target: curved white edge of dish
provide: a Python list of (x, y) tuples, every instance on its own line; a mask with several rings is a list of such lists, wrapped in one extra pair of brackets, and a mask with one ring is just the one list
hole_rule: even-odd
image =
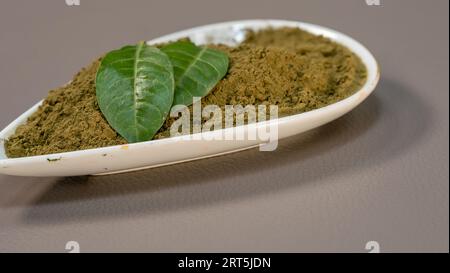
[[(130, 144), (31, 157), (17, 158), (7, 158), (4, 149), (4, 140), (11, 136), (19, 125), (25, 123), (28, 117), (37, 110), (42, 100), (20, 116), (0, 132), (0, 173), (11, 175), (30, 176), (71, 176), (97, 174), (110, 174), (168, 165), (203, 158), (244, 150), (261, 145), (261, 140), (192, 140), (193, 135), (181, 136)], [(327, 37), (338, 43), (347, 47), (361, 59), (367, 68), (367, 80), (363, 87), (350, 97), (328, 106), (316, 110), (259, 123), (232, 128), (202, 133), (202, 136), (211, 139), (219, 135), (223, 134), (224, 130), (247, 131), (251, 128), (259, 128), (268, 124), (276, 123), (278, 127), (278, 140), (310, 130), (336, 119), (353, 109), (368, 97), (377, 85), (380, 75), (379, 67), (373, 55), (360, 43), (348, 36), (337, 31), (320, 26), (301, 22), (280, 20), (244, 20), (219, 23), (194, 28), (174, 33), (149, 41), (150, 44), (161, 43), (188, 37), (195, 43), (200, 44), (214, 42), (232, 45), (238, 43), (244, 39), (245, 29), (251, 29), (255, 30), (268, 27), (297, 27), (315, 34)]]

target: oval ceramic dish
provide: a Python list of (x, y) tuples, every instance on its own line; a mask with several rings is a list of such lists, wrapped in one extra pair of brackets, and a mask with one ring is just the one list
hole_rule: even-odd
[[(258, 146), (263, 141), (257, 140), (193, 140), (191, 136), (182, 136), (131, 144), (47, 155), (9, 159), (5, 154), (3, 141), (13, 134), (18, 125), (23, 124), (31, 114), (37, 110), (42, 101), (28, 110), (0, 132), (0, 173), (12, 175), (27, 176), (71, 176), (97, 174), (109, 174), (155, 167), (189, 161), (234, 152)], [(374, 57), (363, 45), (342, 33), (324, 27), (300, 22), (277, 20), (248, 20), (244, 21), (235, 21), (213, 24), (194, 28), (178, 32), (155, 39), (148, 42), (150, 44), (172, 41), (184, 37), (189, 37), (196, 44), (215, 43), (222, 43), (234, 46), (245, 38), (245, 29), (251, 29), (256, 30), (268, 27), (297, 27), (315, 34), (327, 37), (340, 44), (344, 45), (360, 57), (367, 69), (367, 80), (363, 87), (353, 95), (343, 100), (328, 106), (307, 112), (252, 125), (258, 127), (276, 123), (278, 130), (278, 140), (310, 130), (336, 119), (350, 111), (367, 98), (377, 85), (380, 76), (378, 66)], [(222, 130), (202, 133), (202, 139), (211, 139), (214, 135), (223, 134)], [(250, 124), (229, 129), (244, 132), (249, 132)]]

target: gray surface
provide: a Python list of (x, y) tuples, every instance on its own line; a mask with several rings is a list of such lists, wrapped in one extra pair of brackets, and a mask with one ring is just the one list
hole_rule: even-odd
[(449, 251), (449, 154), (448, 1), (381, 0), (382, 7), (366, 7), (363, 0), (343, 1), (92, 1), (81, 0), (80, 7), (66, 7), (63, 1), (2, 1), (0, 12), (0, 128), (5, 126), (31, 105), (45, 96), (48, 90), (68, 81), (74, 72), (105, 51), (143, 39), (148, 39), (193, 26), (234, 19), (273, 18), (299, 20), (328, 26), (344, 32), (363, 42), (376, 56), (382, 68), (382, 79), (374, 95), (354, 111), (337, 121), (306, 134), (283, 141), (276, 152), (264, 153), (254, 150), (216, 158), (129, 174), (103, 177), (61, 178), (27, 178), (0, 176), (0, 251), (48, 251), (63, 252), (66, 241), (75, 240), (80, 243), (82, 251), (363, 251), (368, 240), (378, 240), (382, 251)]

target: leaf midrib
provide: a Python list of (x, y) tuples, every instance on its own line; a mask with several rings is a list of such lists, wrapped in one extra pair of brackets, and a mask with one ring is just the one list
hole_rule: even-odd
[[(207, 47), (202, 47), (202, 48), (198, 53), (194, 55), (195, 57), (192, 61), (187, 67), (185, 71), (181, 77), (180, 77), (176, 83), (176, 86), (178, 86), (182, 79), (184, 79), (190, 70), (194, 67), (195, 63), (197, 63), (201, 57), (207, 49)], [(188, 89), (187, 92), (191, 94), (193, 97), (193, 95)]]
[(137, 85), (136, 87), (137, 77), (137, 73), (139, 60), (140, 54), (144, 46), (144, 42), (140, 42), (137, 47), (136, 49), (134, 62), (133, 69), (134, 67), (133, 84), (133, 93), (134, 107), (133, 107), (135, 127), (135, 135), (137, 139), (138, 137), (138, 131), (137, 112), (137, 98), (136, 93)]

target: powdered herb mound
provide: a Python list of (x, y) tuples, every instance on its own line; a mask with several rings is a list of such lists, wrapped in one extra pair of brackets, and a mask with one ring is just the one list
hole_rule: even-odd
[[(338, 101), (352, 94), (360, 88), (366, 79), (366, 69), (357, 56), (344, 47), (322, 37), (294, 28), (283, 28), (281, 29), (267, 29), (257, 32), (249, 32), (245, 41), (236, 47), (217, 45), (211, 46), (225, 51), (229, 55), (230, 65), (228, 73), (202, 101), (203, 105), (214, 104), (219, 106), (241, 104), (275, 104), (279, 106), (279, 117), (316, 109)], [(38, 111), (29, 118), (28, 122), (17, 129), (14, 135), (5, 142), (7, 157), (19, 157), (54, 153), (101, 147), (127, 143), (109, 125), (99, 110), (95, 95), (95, 75), (99, 64), (99, 59), (78, 73), (70, 84), (51, 91)], [(174, 118), (168, 118), (154, 139), (168, 137)]]
[(6, 152), (8, 157), (17, 157), (47, 154), (121, 144), (125, 144), (127, 142), (115, 132), (109, 125), (101, 113), (97, 103), (95, 92), (95, 75), (101, 60), (96, 61), (76, 74), (71, 82), (67, 85), (51, 91), (37, 112), (32, 115), (25, 124), (18, 127), (14, 135), (9, 138), (5, 144)]

